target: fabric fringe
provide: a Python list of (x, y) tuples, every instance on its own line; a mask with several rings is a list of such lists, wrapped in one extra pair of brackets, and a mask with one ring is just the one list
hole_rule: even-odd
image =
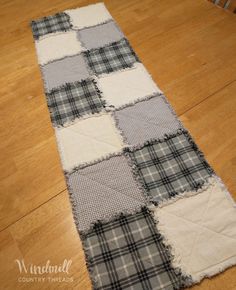
[(135, 63), (131, 64), (125, 68), (124, 68), (114, 71), (108, 73), (96, 74), (94, 71), (93, 75), (94, 74), (93, 76), (98, 80), (101, 78), (103, 78), (109, 76), (115, 75), (123, 72), (132, 70), (136, 69), (136, 64), (137, 66), (138, 62), (133, 62)]
[(67, 175), (68, 175), (72, 174), (81, 169), (85, 168), (89, 166), (94, 165), (103, 161), (109, 160), (110, 158), (118, 156), (122, 156), (123, 154), (123, 150), (108, 154), (100, 158), (96, 159), (93, 160), (89, 162), (85, 162), (75, 167), (69, 171), (68, 170), (64, 170), (64, 174)]
[(128, 107), (134, 106), (136, 104), (140, 102), (144, 102), (156, 97), (161, 97), (162, 95), (162, 93), (154, 92), (156, 93), (139, 98), (137, 98), (137, 99), (133, 101), (120, 106), (114, 109), (115, 111), (119, 111)]
[(85, 237), (91, 233), (97, 225), (104, 224), (106, 224), (117, 220), (123, 216), (132, 215), (134, 215), (138, 213), (146, 206), (145, 202), (144, 204), (139, 205), (131, 209), (121, 210), (123, 211), (118, 212), (115, 214), (108, 215), (104, 215), (103, 217), (98, 220), (95, 221), (90, 224), (90, 228), (89, 228), (86, 230), (80, 230), (79, 228), (79, 234)]
[(80, 84), (87, 81), (90, 81), (95, 83), (92, 77), (87, 77), (89, 78), (81, 79), (80, 81), (72, 82), (66, 82), (63, 84), (59, 86), (54, 88), (49, 91), (46, 92), (46, 95), (50, 95), (50, 94), (59, 92), (59, 91), (67, 88), (67, 86), (72, 86), (78, 84)]
[[(77, 32), (77, 39), (80, 43), (84, 49), (85, 50), (89, 51), (93, 49), (99, 49), (100, 47), (104, 48), (103, 47), (112, 45), (114, 42), (115, 41), (111, 41), (104, 45), (103, 43), (102, 46), (99, 46), (95, 48), (89, 49), (87, 49), (85, 44), (79, 36), (79, 33), (84, 30), (90, 29), (91, 28), (95, 28), (105, 24), (111, 23), (112, 22), (116, 24), (114, 20), (112, 19), (110, 19), (102, 23), (100, 23), (96, 25), (91, 26), (80, 29), (73, 29), (72, 27), (72, 30)], [(121, 40), (125, 37), (123, 37), (119, 40)], [(116, 25), (118, 29), (120, 28)]]
[(154, 138), (150, 139), (143, 143), (130, 147), (125, 148), (125, 151), (131, 153), (144, 148), (145, 146), (154, 145), (156, 144), (165, 142), (167, 140), (178, 136), (184, 134), (187, 139), (189, 142), (192, 148), (197, 154), (200, 159), (204, 164), (206, 167), (209, 174), (214, 174), (214, 171), (208, 163), (205, 158), (203, 153), (196, 144), (187, 129), (183, 128), (180, 128), (175, 132), (167, 134), (160, 138)]
[(180, 255), (176, 253), (173, 246), (167, 237), (166, 237), (164, 229), (163, 231), (163, 227), (160, 223), (160, 222), (155, 216), (152, 207), (149, 207), (150, 213), (153, 219), (157, 229), (161, 237), (161, 239), (163, 243), (167, 250), (170, 260), (172, 268), (174, 269), (176, 274), (182, 273), (181, 274), (182, 280), (180, 289), (183, 287), (189, 287), (193, 285), (194, 283), (191, 275), (183, 268), (181, 264), (181, 260)]
[(182, 268), (181, 269), (180, 264), (175, 263), (176, 259), (176, 256), (171, 245), (170, 244), (167, 240), (163, 232), (159, 230), (159, 222), (156, 218), (153, 211), (150, 207), (147, 207), (147, 210), (151, 216), (155, 224), (157, 230), (161, 238), (161, 241), (164, 245), (166, 249), (171, 265), (174, 270), (176, 274), (176, 275), (180, 275), (180, 284), (178, 289), (181, 289), (185, 287), (189, 287), (193, 285), (193, 281), (191, 275), (190, 275), (186, 272), (184, 272)]
[[(117, 220), (125, 215), (123, 212), (117, 214), (112, 216), (109, 220), (105, 219), (104, 220), (100, 220), (92, 224), (90, 228), (86, 231), (79, 231), (77, 226), (77, 230), (80, 236), (80, 237), (85, 255), (85, 259), (87, 268), (89, 273), (90, 279), (92, 283), (92, 286), (94, 290), (98, 288), (97, 281), (95, 277), (93, 264), (93, 260), (91, 256), (89, 254), (89, 250), (88, 252), (89, 247), (87, 243), (87, 239), (86, 238), (94, 229), (97, 225), (104, 224), (108, 222), (116, 221)], [(135, 214), (143, 210), (144, 206), (140, 206), (138, 209), (131, 214)]]
[(122, 129), (120, 128), (119, 124), (118, 119), (117, 119), (115, 114), (114, 111), (111, 111), (111, 115), (114, 121), (115, 126), (123, 140), (123, 143), (127, 146), (129, 146), (127, 138), (124, 133)]
[[(85, 120), (92, 117), (98, 117), (102, 115), (106, 115), (108, 113), (106, 109), (105, 108), (106, 101), (101, 97), (101, 91), (98, 89), (96, 80), (95, 80), (92, 78), (88, 78), (86, 79), (81, 81), (70, 83), (65, 83), (65, 84), (50, 91), (50, 93), (45, 93), (46, 95), (46, 97), (52, 93), (56, 92), (62, 89), (66, 88), (67, 85), (72, 85), (83, 82), (84, 81), (92, 81), (94, 85), (99, 98), (101, 101), (103, 108), (100, 112), (96, 113), (89, 113), (81, 115), (70, 121), (65, 122), (63, 125), (58, 124), (52, 121), (53, 124), (55, 128), (59, 129), (59, 130), (64, 128), (69, 127), (77, 123), (82, 120)], [(48, 106), (50, 113), (52, 113), (51, 110), (50, 106)]]
[(171, 112), (175, 117), (177, 120), (179, 124), (180, 129), (181, 128), (185, 128), (184, 127), (182, 123), (179, 118), (174, 109), (171, 105), (170, 103), (164, 94), (161, 94), (160, 96), (168, 107)]
[(182, 128), (181, 128), (176, 131), (177, 132), (166, 134), (163, 137), (159, 138), (153, 138), (146, 141), (141, 144), (138, 144), (128, 148), (126, 148), (126, 152), (130, 152), (131, 153), (144, 148), (146, 146), (150, 145), (154, 145), (158, 143), (162, 143), (171, 138), (184, 134), (188, 134), (188, 131), (186, 129)]
[[(85, 27), (79, 28), (78, 26), (74, 25), (72, 20), (70, 16), (70, 22), (72, 26), (71, 29), (74, 30), (78, 30), (76, 31), (81, 30), (88, 29), (94, 27), (108, 23), (109, 22), (113, 20), (111, 19), (107, 19), (109, 20), (102, 21), (95, 25), (83, 26)], [(69, 16), (66, 12), (67, 11), (63, 12)], [(72, 10), (74, 9), (69, 9)], [(90, 6), (89, 4), (88, 6)]]
[(220, 267), (217, 265), (215, 266), (210, 268), (210, 272), (208, 268), (209, 273), (202, 273), (199, 277), (198, 279), (193, 279), (193, 283), (195, 284), (199, 284), (203, 279), (208, 278), (213, 278), (213, 276), (215, 276), (223, 272), (227, 269), (232, 267), (236, 265), (236, 257), (233, 257), (223, 262)]
[[(126, 147), (123, 150), (124, 154), (128, 160), (128, 164), (131, 166), (133, 175), (137, 183), (142, 189), (142, 191), (148, 202), (160, 207), (164, 206), (165, 204), (169, 204), (177, 200), (186, 196), (191, 195), (197, 194), (203, 191), (213, 182), (214, 178), (211, 178), (215, 173), (205, 159), (204, 155), (199, 149), (195, 143), (187, 130), (183, 128), (179, 128), (175, 133), (165, 134), (164, 137), (156, 139), (151, 139), (147, 141), (142, 144)], [(194, 186), (190, 189), (184, 189), (180, 190), (168, 199), (166, 199), (161, 202), (154, 200), (156, 199), (148, 194), (149, 190), (146, 184), (140, 175), (139, 169), (133, 156), (131, 153), (144, 148), (145, 146), (159, 144), (157, 143), (162, 143), (171, 138), (178, 136), (183, 134), (186, 136), (193, 149), (196, 153), (201, 161), (205, 166), (210, 176), (208, 179), (201, 181), (196, 182)]]
[(139, 171), (136, 165), (135, 166), (135, 162), (132, 157), (127, 151), (128, 148), (127, 147), (123, 149), (124, 155), (126, 157), (128, 164), (130, 167), (132, 171), (135, 182), (138, 188), (140, 189), (144, 196), (147, 202), (147, 204), (151, 204), (151, 197), (148, 193), (148, 189), (147, 189), (146, 185), (143, 180), (140, 176)]
[(157, 203), (153, 202), (153, 203), (156, 207), (161, 208), (176, 202), (177, 201), (181, 199), (187, 198), (198, 194), (204, 193), (210, 187), (214, 184), (215, 184), (216, 178), (215, 176), (211, 176), (206, 179), (206, 180), (199, 184), (199, 187), (192, 190), (184, 190), (181, 192), (173, 196), (168, 199), (164, 199), (163, 201)]
[[(54, 121), (53, 123), (55, 130), (62, 130), (78, 123), (81, 121), (88, 119), (92, 117), (95, 118), (103, 115), (107, 115), (107, 112), (103, 109), (98, 113), (88, 113), (75, 118), (75, 119), (66, 122), (62, 125), (56, 124)], [(51, 113), (50, 109), (49, 107), (49, 110)]]

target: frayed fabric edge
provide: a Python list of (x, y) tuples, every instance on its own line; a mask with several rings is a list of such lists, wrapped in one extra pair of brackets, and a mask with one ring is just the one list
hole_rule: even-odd
[[(148, 207), (144, 205), (144, 206), (141, 205), (134, 210), (133, 213), (129, 213), (127, 214), (123, 212), (112, 216), (113, 217), (108, 220), (102, 220), (98, 221), (91, 225), (90, 229), (86, 231), (79, 231), (77, 227), (77, 229), (81, 239), (85, 255), (86, 265), (89, 272), (90, 278), (92, 282), (93, 288), (93, 289), (97, 289), (97, 281), (94, 273), (93, 260), (88, 251), (89, 247), (86, 241), (86, 237), (93, 231), (95, 226), (97, 225), (104, 224), (115, 221), (120, 218), (127, 215), (137, 214), (141, 212), (142, 211), (147, 211), (151, 216), (156, 227), (157, 234), (160, 236), (160, 242), (164, 244), (166, 251), (166, 253), (168, 257), (172, 267), (175, 274), (179, 276), (179, 284), (175, 289), (175, 290), (179, 290), (185, 287), (192, 286), (193, 284), (192, 278), (190, 275), (186, 275), (179, 267), (173, 267), (172, 260), (173, 262), (174, 257), (172, 253), (169, 245), (166, 245), (164, 236), (162, 234), (158, 229), (156, 220), (154, 217), (153, 213)], [(76, 219), (75, 222), (77, 222)]]
[[(77, 53), (64, 55), (58, 58), (48, 60), (47, 62), (42, 62), (44, 63), (38, 62), (38, 64), (40, 68), (41, 69), (46, 66), (50, 64), (70, 58), (79, 56), (83, 56), (83, 54), (85, 50), (85, 49), (83, 46), (80, 52), (79, 50)], [(38, 57), (39, 60), (40, 58), (40, 53), (38, 53), (37, 49), (36, 49)]]
[[(130, 166), (135, 180), (137, 185), (142, 192), (146, 199), (148, 204), (158, 207), (163, 207), (166, 205), (173, 203), (182, 198), (195, 195), (205, 191), (205, 190), (209, 188), (210, 185), (214, 183), (214, 177), (210, 176), (207, 179), (197, 183), (197, 184), (194, 188), (186, 190), (179, 191), (174, 195), (168, 199), (165, 199), (161, 201), (156, 201), (150, 194), (149, 196), (149, 191), (144, 181), (141, 177), (139, 173), (139, 170), (133, 157), (128, 152), (124, 152), (124, 155), (127, 159), (127, 161)], [(126, 147), (123, 151), (126, 151), (130, 149)]]
[[(91, 28), (95, 28), (101, 26), (105, 24), (114, 23), (117, 27), (118, 31), (119, 29), (117, 25), (113, 19), (111, 19), (107, 21), (106, 22), (95, 25), (94, 26), (86, 27), (82, 29), (72, 29), (77, 32), (77, 38), (78, 40), (81, 44), (84, 49), (88, 51), (95, 49), (104, 48), (105, 46), (109, 46), (113, 44), (114, 42), (114, 40), (109, 41), (108, 40), (106, 44), (97, 45), (99, 46), (92, 48), (87, 48), (86, 45), (82, 39), (80, 35), (80, 32)], [(118, 42), (126, 37), (124, 35), (124, 33), (123, 36), (121, 36), (119, 40), (115, 41)]]
[(147, 95), (143, 97), (138, 98), (135, 100), (119, 106), (117, 107), (112, 107), (111, 105), (106, 107), (107, 111), (119, 111), (126, 108), (131, 107), (138, 103), (147, 101), (153, 98), (157, 97), (161, 97), (163, 95), (162, 92), (160, 92), (156, 91), (149, 95)]
[(173, 196), (168, 199), (165, 199), (157, 203), (154, 202), (156, 201), (151, 200), (153, 204), (153, 206), (160, 208), (162, 208), (169, 205), (174, 203), (179, 200), (182, 199), (197, 195), (203, 193), (210, 187), (215, 184), (216, 180), (216, 177), (214, 175), (207, 178), (207, 179), (200, 184), (198, 188), (189, 190), (185, 190)]
[[(58, 11), (58, 12), (53, 14), (37, 18), (38, 19), (33, 19), (29, 21), (29, 26), (31, 27), (32, 33), (34, 40), (35, 41), (42, 39), (44, 37), (46, 37), (52, 35), (54, 33), (60, 32), (62, 33), (72, 30), (72, 25), (70, 16), (64, 11)], [(61, 29), (57, 31), (53, 32), (50, 32), (44, 35), (41, 35), (36, 37), (33, 32), (33, 23), (36, 21), (43, 20), (41, 19), (46, 18), (50, 16), (54, 16), (59, 14), (63, 14), (62, 13), (66, 15), (68, 18), (69, 24), (70, 22), (70, 27), (65, 29)]]
[[(108, 73), (104, 73), (98, 74), (96, 72), (92, 71), (92, 70), (90, 67), (90, 71), (91, 70), (93, 74), (93, 77), (97, 79), (99, 82), (99, 79), (106, 78), (104, 77), (108, 77), (124, 72), (134, 70), (137, 68), (137, 64), (141, 64), (141, 62), (135, 61), (134, 63), (127, 65), (127, 67), (119, 69), (120, 70), (115, 70)], [(87, 65), (89, 66), (88, 62)]]
[(103, 161), (109, 160), (110, 158), (118, 156), (122, 156), (123, 154), (123, 150), (122, 150), (115, 152), (111, 153), (99, 158), (93, 160), (88, 162), (81, 163), (80, 165), (76, 166), (70, 170), (64, 170), (64, 174), (67, 175), (68, 175), (72, 174), (81, 169), (85, 168), (89, 166), (94, 165)]
[(158, 143), (162, 143), (169, 139), (170, 139), (183, 134), (187, 139), (191, 145), (193, 150), (196, 152), (199, 158), (204, 164), (207, 170), (210, 175), (215, 174), (214, 170), (212, 168), (208, 163), (205, 158), (203, 153), (196, 144), (194, 140), (190, 134), (187, 129), (183, 128), (179, 128), (176, 132), (167, 134), (160, 138), (153, 138), (141, 144), (136, 145), (125, 148), (125, 151), (129, 153), (142, 149), (146, 146), (150, 145), (154, 145)]
[(131, 155), (126, 152), (127, 148), (124, 148), (123, 151), (124, 156), (125, 156), (129, 166), (130, 166), (133, 176), (135, 182), (137, 186), (141, 191), (145, 198), (147, 202), (147, 204), (151, 204), (151, 198), (149, 194), (148, 195), (148, 190), (143, 180), (140, 176), (137, 166), (134, 164), (134, 160), (133, 160)]
[[(178, 118), (176, 114), (168, 102), (165, 97), (162, 93), (155, 93), (142, 98), (140, 98), (130, 103), (128, 103), (118, 108), (111, 108), (107, 107), (104, 109), (108, 112), (112, 112), (112, 115), (115, 121), (116, 128), (117, 128), (120, 134), (123, 138), (125, 144), (129, 147), (136, 146), (129, 143), (128, 140), (119, 124), (119, 121), (116, 115), (116, 112), (127, 108), (130, 107), (134, 106), (138, 103), (144, 102), (154, 98), (162, 98), (163, 100), (167, 105), (171, 111), (171, 112), (176, 119), (178, 123), (178, 129), (184, 129), (184, 128), (181, 122)], [(167, 133), (170, 134), (172, 133)], [(165, 135), (164, 133), (163, 136)]]
[(182, 283), (182, 287), (188, 287), (193, 285), (194, 283), (192, 277), (184, 267), (181, 267), (181, 259), (179, 254), (177, 253), (176, 252), (173, 245), (172, 245), (170, 241), (167, 237), (164, 228), (163, 230), (164, 226), (160, 224), (160, 222), (154, 213), (153, 207), (151, 206), (152, 207), (148, 207), (150, 211), (156, 226), (157, 230), (160, 234), (162, 238), (162, 241), (165, 246), (166, 247), (170, 258), (171, 264), (171, 265), (177, 274), (178, 273), (180, 272), (185, 278)]
[[(157, 139), (151, 139), (141, 144), (136, 145), (132, 146), (128, 146), (124, 147), (123, 151), (125, 155), (132, 170), (133, 175), (136, 182), (142, 190), (145, 197), (149, 203), (159, 207), (172, 203), (183, 197), (197, 194), (203, 191), (208, 188), (211, 183), (214, 182), (213, 174), (215, 177), (215, 174), (213, 170), (210, 166), (205, 159), (204, 155), (199, 149), (195, 143), (187, 130), (183, 128), (179, 128), (176, 132), (167, 134), (161, 138)], [(162, 143), (169, 139), (183, 134), (186, 136), (192, 147), (195, 151), (199, 158), (204, 164), (210, 176), (201, 181), (199, 181), (191, 188), (187, 189), (183, 189), (179, 191), (174, 194), (169, 199), (165, 199), (162, 201), (156, 201), (154, 197), (149, 194), (149, 190), (139, 172), (139, 169), (136, 163), (136, 161), (132, 153), (137, 150), (141, 149), (148, 145), (154, 145), (152, 144)]]
[(236, 256), (233, 257), (225, 261), (219, 265), (216, 265), (210, 268), (208, 272), (203, 273), (197, 277), (193, 277), (192, 275), (193, 283), (195, 284), (199, 284), (202, 280), (206, 278), (210, 279), (217, 275), (218, 275), (223, 272), (229, 268), (230, 268), (236, 265)]
[(161, 241), (164, 245), (166, 249), (168, 256), (170, 260), (171, 265), (173, 269), (178, 276), (179, 274), (181, 278), (179, 288), (176, 289), (181, 289), (187, 287), (189, 287), (193, 285), (193, 281), (191, 275), (190, 275), (186, 272), (183, 271), (182, 268), (175, 264), (175, 258), (176, 260), (175, 254), (172, 247), (168, 242), (163, 232), (164, 231), (159, 230), (159, 225), (158, 227), (159, 222), (155, 216), (153, 210), (148, 205), (147, 209), (150, 214), (151, 215), (157, 230), (161, 238)]
[(81, 117), (77, 117), (71, 121), (66, 122), (62, 125), (54, 124), (54, 129), (59, 131), (65, 129), (82, 121), (92, 118), (96, 118), (104, 115), (108, 115), (108, 111), (107, 113), (103, 108), (100, 112), (96, 113), (85, 114), (80, 116)]
[[(93, 260), (88, 251), (89, 248), (86, 237), (93, 231), (95, 226), (101, 224), (105, 224), (109, 222), (115, 221), (126, 214), (122, 212), (118, 213), (117, 214), (112, 216), (109, 220), (105, 219), (101, 220), (98, 221), (93, 223), (88, 230), (84, 231), (80, 231), (78, 227), (78, 221), (75, 215), (74, 216), (73, 206), (72, 209), (73, 215), (77, 230), (79, 234), (82, 244), (85, 257), (86, 265), (86, 266), (88, 270), (93, 289), (98, 289), (97, 281), (94, 272)], [(146, 208), (146, 206), (142, 206), (142, 205), (137, 208), (136, 207), (136, 211), (134, 210), (132, 214), (134, 214), (138, 213), (144, 209), (142, 208)], [(70, 196), (70, 199), (73, 203), (73, 197)]]

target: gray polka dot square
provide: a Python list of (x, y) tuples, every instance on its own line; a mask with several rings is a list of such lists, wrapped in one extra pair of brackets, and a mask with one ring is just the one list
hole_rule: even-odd
[(81, 53), (81, 55), (77, 55), (64, 58), (60, 60), (57, 60), (51, 63), (49, 63), (41, 67), (42, 74), (43, 74), (45, 89), (48, 92), (67, 83), (71, 83), (81, 81), (87, 79), (90, 75), (86, 65), (86, 63), (82, 55)]
[(90, 49), (99, 48), (117, 41), (121, 40), (124, 36), (123, 34), (115, 23), (114, 21), (110, 21), (110, 22), (96, 26), (83, 29), (78, 31), (78, 36), (79, 40), (83, 45), (85, 48)]
[(166, 134), (172, 133), (178, 130), (182, 126), (172, 111), (167, 103), (164, 96), (156, 96), (149, 100), (137, 103), (135, 105), (116, 111), (114, 115), (117, 121), (117, 125), (122, 132), (128, 144), (133, 145), (141, 144), (146, 141), (153, 138), (158, 138), (162, 137)]
[(89, 229), (93, 223), (94, 223), (98, 220), (108, 219), (120, 212), (134, 212), (136, 209), (145, 204), (145, 199), (132, 174), (131, 167), (128, 165), (127, 160), (124, 156), (117, 156), (79, 170), (69, 175), (67, 180), (71, 196), (73, 200), (74, 208), (74, 216), (80, 231), (85, 231)]

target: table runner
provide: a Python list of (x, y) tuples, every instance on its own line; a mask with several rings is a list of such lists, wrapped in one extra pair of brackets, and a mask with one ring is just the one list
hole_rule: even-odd
[(31, 24), (44, 85), (46, 98), (68, 187), (75, 223), (83, 244), (87, 265), (92, 283), (94, 289), (180, 289), (198, 282), (205, 277), (211, 277), (236, 263), (236, 219), (235, 204), (225, 186), (208, 163), (191, 136), (179, 120), (160, 88), (156, 85), (103, 3), (69, 10), (35, 20)]

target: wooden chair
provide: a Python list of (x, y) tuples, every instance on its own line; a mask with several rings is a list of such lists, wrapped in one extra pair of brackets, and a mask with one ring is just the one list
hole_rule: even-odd
[(236, 13), (236, 0), (208, 0), (218, 6), (233, 12), (234, 13)]

